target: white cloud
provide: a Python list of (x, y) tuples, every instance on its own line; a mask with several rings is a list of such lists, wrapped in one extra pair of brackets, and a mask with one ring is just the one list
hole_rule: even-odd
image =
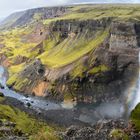
[(0, 0), (0, 17), (4, 17), (8, 15), (9, 14), (13, 13), (13, 12), (25, 9), (33, 8), (36, 7), (45, 6), (60, 5), (65, 4), (79, 2), (77, 3), (88, 2), (106, 2), (104, 1), (109, 2), (113, 2), (111, 3), (118, 2), (127, 2), (136, 3), (140, 3), (140, 0)]
[(69, 1), (72, 1), (70, 0), (0, 0), (0, 17), (2, 17), (6, 16), (11, 13), (15, 11), (26, 9), (37, 7), (45, 6), (49, 6), (58, 5), (65, 4)]

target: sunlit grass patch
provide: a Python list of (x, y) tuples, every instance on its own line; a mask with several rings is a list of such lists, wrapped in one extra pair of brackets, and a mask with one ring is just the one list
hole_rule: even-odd
[(29, 135), (31, 140), (58, 140), (58, 138), (55, 134), (55, 132), (54, 128), (48, 126), (47, 124), (40, 121), (32, 118), (28, 115), (25, 113), (15, 108), (11, 107), (7, 105), (0, 105), (0, 119), (9, 121), (14, 122), (16, 124), (15, 129), (15, 130), (20, 131), (25, 134), (27, 134)]
[(109, 70), (109, 67), (105, 65), (100, 65), (96, 67), (95, 67), (88, 72), (88, 73), (93, 74), (94, 74), (107, 71)]
[[(60, 67), (65, 65), (69, 64), (78, 59), (82, 56), (83, 56), (92, 50), (97, 48), (105, 39), (108, 35), (109, 32), (107, 28), (105, 31), (98, 33), (98, 37), (97, 35), (93, 40), (87, 41), (83, 38), (80, 40), (78, 40), (78, 42), (72, 49), (67, 46), (70, 46), (70, 41), (72, 41), (68, 38), (65, 40), (60, 44), (59, 43), (59, 47), (57, 46), (56, 45), (54, 49), (51, 50), (49, 54), (45, 56), (45, 55), (40, 57), (40, 58), (44, 65), (45, 64), (46, 64), (51, 67), (54, 68)], [(65, 48), (64, 44), (68, 44), (66, 46)]]
[(130, 118), (133, 124), (134, 124), (137, 131), (140, 131), (140, 104), (138, 104), (135, 109), (131, 112), (131, 114)]

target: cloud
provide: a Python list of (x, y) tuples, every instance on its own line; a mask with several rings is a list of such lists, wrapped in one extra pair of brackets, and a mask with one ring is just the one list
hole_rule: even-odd
[(70, 2), (72, 0), (0, 0), (0, 17), (2, 17), (7, 16), (7, 15), (12, 13), (12, 12), (21, 10), (28, 9), (36, 7), (48, 6), (59, 5), (65, 4)]

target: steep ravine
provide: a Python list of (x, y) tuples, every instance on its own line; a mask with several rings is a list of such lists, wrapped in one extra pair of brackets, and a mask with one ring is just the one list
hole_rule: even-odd
[[(87, 104), (83, 103), (65, 102), (61, 103), (57, 102), (57, 103), (46, 100), (42, 98), (34, 97), (26, 97), (20, 94), (8, 89), (0, 89), (0, 93), (4, 93), (5, 97), (3, 100), (2, 104), (6, 105), (10, 105), (13, 108), (19, 108), (20, 110), (25, 112), (33, 116), (39, 120), (45, 120), (47, 123), (65, 127), (71, 126), (64, 131), (66, 132), (61, 132), (57, 133), (58, 136), (65, 140), (80, 139), (84, 140), (101, 139), (105, 140), (109, 139), (112, 140), (116, 139), (119, 140), (120, 138), (126, 140), (124, 139), (129, 140), (129, 138), (133, 140), (136, 140), (140, 138), (138, 133), (139, 131), (139, 122), (138, 124), (139, 119), (137, 119), (137, 118), (139, 114), (139, 105), (137, 106), (135, 110), (132, 111), (131, 118), (134, 121), (127, 122), (126, 118), (125, 117), (130, 114), (125, 114), (123, 113), (128, 113), (124, 110), (126, 109), (124, 105), (119, 102), (106, 102), (99, 104)], [(4, 69), (1, 65), (0, 70), (1, 79), (6, 79), (6, 69)], [(1, 80), (0, 81), (1, 85), (6, 85), (5, 81)], [(137, 99), (133, 100), (133, 98), (131, 98), (131, 103), (137, 102)], [(137, 121), (137, 124), (135, 128), (134, 122)], [(127, 106), (129, 107), (129, 102), (127, 102)], [(21, 135), (18, 136), (20, 137), (24, 136), (24, 134)], [(28, 135), (27, 134), (25, 139), (27, 139)], [(12, 130), (14, 128), (11, 128), (11, 132)], [(13, 137), (15, 136), (12, 133)], [(9, 122), (10, 126), (11, 122)], [(8, 134), (9, 136), (10, 138), (10, 134)], [(53, 136), (55, 136), (54, 133)], [(139, 97), (134, 97), (137, 98)], [(128, 108), (131, 109), (133, 108)]]
[[(124, 92), (129, 93), (128, 88), (134, 80), (135, 84), (137, 78), (139, 66), (138, 59), (138, 42), (139, 36), (136, 31), (140, 27), (135, 25), (134, 23), (112, 22), (108, 19), (103, 19), (103, 21), (95, 21), (71, 22), (71, 28), (67, 26), (70, 21), (67, 21), (68, 23), (64, 21), (59, 22), (51, 26), (49, 35), (53, 35), (53, 32), (60, 34), (60, 37), (64, 36), (64, 38), (68, 38), (69, 34), (74, 35), (78, 34), (79, 31), (82, 34), (86, 30), (91, 29), (87, 33), (85, 37), (89, 38), (89, 35), (93, 35), (94, 39), (94, 32), (99, 32), (100, 36), (103, 32), (104, 29), (107, 33), (98, 45), (90, 51), (71, 63), (65, 66), (57, 67), (46, 66), (42, 61), (41, 57), (32, 62), (31, 60), (25, 64), (24, 63), (25, 68), (19, 73), (17, 75), (12, 84), (8, 85), (9, 87), (21, 92), (35, 95), (44, 96), (48, 99), (56, 99), (65, 102), (57, 105), (62, 107), (57, 107), (61, 110), (64, 106), (69, 107), (66, 103), (75, 104), (74, 108), (76, 107), (82, 113), (82, 108), (77, 106), (83, 106), (87, 104), (88, 107), (93, 106), (95, 112), (86, 112), (86, 116), (81, 115), (75, 111), (74, 112), (85, 121), (88, 122), (89, 120), (93, 122), (103, 116), (109, 118), (114, 114), (117, 116), (122, 116), (122, 114), (117, 114), (111, 110), (119, 110), (123, 112), (125, 109), (125, 104), (129, 103), (127, 97), (129, 96), (124, 97)], [(51, 107), (44, 106), (42, 100), (41, 109), (47, 108), (52, 109)], [(97, 118), (91, 119), (89, 114), (96, 116)], [(10, 96), (12, 96), (7, 92), (14, 93), (8, 90), (7, 91), (3, 91)], [(68, 49), (69, 41), (68, 44), (62, 48)], [(94, 105), (99, 105), (95, 110)], [(93, 113), (99, 112), (99, 116)], [(103, 110), (108, 110), (108, 112), (103, 112)], [(106, 24), (110, 23), (109, 28)], [(73, 36), (69, 38), (73, 40)], [(56, 48), (52, 48), (52, 52)], [(79, 28), (74, 28), (75, 25)], [(116, 105), (113, 108), (112, 104)], [(18, 99), (18, 94), (17, 97), (13, 97)], [(101, 109), (100, 107), (100, 101), (101, 102)], [(54, 37), (50, 38), (54, 40)], [(36, 101), (40, 103), (40, 100)], [(88, 119), (84, 119), (87, 117), (88, 115)], [(114, 109), (117, 107), (119, 109)], [(56, 26), (60, 25), (60, 27)], [(102, 106), (106, 108), (102, 108)], [(104, 113), (101, 115), (100, 113)], [(73, 119), (73, 117), (69, 119)], [(110, 102), (107, 104), (105, 103)], [(112, 108), (108, 107), (111, 106)]]
[[(15, 106), (22, 110), (28, 112), (26, 113), (32, 114), (48, 122), (54, 123), (58, 124), (62, 126), (69, 126), (75, 124), (80, 125), (84, 124), (89, 125), (95, 124), (98, 121), (105, 118), (108, 119), (114, 118), (118, 119), (119, 118), (123, 118), (125, 112), (124, 111), (124, 106), (121, 102), (117, 101), (98, 103), (93, 104), (91, 103), (85, 103), (83, 102), (79, 103), (75, 101), (64, 102), (60, 102), (52, 101), (42, 98), (30, 96), (25, 96), (20, 93), (17, 93), (7, 88), (5, 89), (0, 89), (0, 92), (4, 94), (4, 96), (9, 97), (8, 101), (4, 101), (9, 105)], [(3, 74), (7, 72), (4, 72), (2, 66), (0, 68), (0, 75), (2, 75), (3, 75), (0, 80), (1, 85), (5, 86), (6, 82), (1, 80), (1, 79), (6, 78), (4, 75)]]
[[(109, 139), (116, 140), (122, 139), (127, 140), (131, 139), (134, 140), (139, 140), (140, 123), (139, 119), (140, 113), (140, 105), (135, 105), (140, 102), (136, 100), (139, 94), (139, 56), (140, 34), (139, 11), (139, 9), (134, 6), (123, 7), (117, 6), (108, 6), (102, 7), (98, 6), (79, 6), (47, 8), (39, 8), (15, 14), (15, 21), (11, 22), (10, 17), (4, 22), (9, 23), (3, 26), (0, 35), (0, 85), (2, 89), (0, 90), (6, 97), (2, 103), (18, 108), (27, 113), (40, 119), (44, 120), (48, 123), (66, 127), (72, 126), (65, 131), (59, 134), (65, 140), (71, 140), (75, 139), (86, 140), (101, 139), (105, 140)], [(136, 106), (135, 110), (131, 110)]]
[[(18, 91), (40, 96), (45, 96), (51, 99), (63, 100), (66, 98), (75, 100), (79, 101), (91, 102), (89, 103), (111, 100), (115, 100), (125, 92), (126, 90), (137, 77), (138, 75), (138, 53), (139, 35), (137, 31), (140, 27), (139, 25), (132, 22), (112, 22), (110, 18), (103, 18), (102, 20), (77, 21), (74, 20), (70, 21), (58, 21), (51, 25), (47, 34), (45, 42), (47, 46), (52, 45), (50, 50), (46, 56), (46, 51), (37, 57), (35, 61), (30, 61), (25, 64), (23, 70), (19, 73), (14, 76), (10, 77), (8, 81), (8, 85)], [(81, 51), (75, 50), (83, 43), (81, 39), (92, 43), (85, 44), (86, 52), (82, 46)]]

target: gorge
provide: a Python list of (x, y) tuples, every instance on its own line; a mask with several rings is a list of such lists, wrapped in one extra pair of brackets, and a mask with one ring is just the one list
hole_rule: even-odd
[[(5, 89), (0, 89), (0, 93), (1, 92), (7, 97), (11, 97), (16, 99), (24, 103), (24, 104), (27, 108), (29, 103), (30, 104), (32, 109), (36, 111), (37, 113), (38, 111), (40, 112), (42, 111), (47, 113), (48, 110), (53, 110), (57, 111), (61, 110), (61, 114), (62, 113), (64, 118), (66, 118), (69, 123), (72, 119), (74, 124), (75, 121), (80, 121), (84, 123), (93, 124), (99, 120), (106, 118), (110, 118), (108, 119), (114, 118), (118, 118), (122, 117), (124, 112), (123, 111), (124, 107), (122, 106), (124, 105), (119, 102), (107, 102), (95, 104), (81, 102), (79, 103), (73, 102), (75, 101), (65, 102), (56, 102), (50, 101), (46, 99), (37, 97), (29, 96), (27, 97), (21, 94), (15, 92), (9, 89), (7, 89), (6, 85), (6, 82), (2, 80), (1, 85), (2, 85), (5, 87), (6, 87)], [(69, 112), (67, 111), (71, 111), (71, 113), (74, 109), (73, 116), (67, 116), (64, 111)], [(0, 71), (4, 73), (2, 66), (0, 67)], [(65, 123), (61, 125), (67, 125)], [(4, 79), (7, 77), (3, 78), (4, 76), (1, 78)], [(5, 74), (0, 73), (3, 75), (4, 75)], [(55, 113), (54, 111), (54, 115), (55, 117)], [(58, 117), (57, 119), (59, 120)], [(52, 120), (53, 122), (53, 119)]]
[[(64, 127), (64, 132), (59, 135), (65, 140), (75, 140), (79, 138), (81, 140), (103, 140), (112, 139), (117, 140), (122, 139), (127, 140), (132, 139), (139, 140), (140, 120), (139, 116), (140, 112), (139, 101), (140, 103), (140, 48), (140, 24), (139, 5), (100, 5), (96, 5), (78, 5), (55, 7), (44, 7), (27, 10), (15, 13), (6, 18), (0, 25), (0, 92), (4, 97), (0, 98), (1, 103), (24, 112), (35, 118), (38, 122), (42, 121), (58, 127)], [(10, 115), (4, 114), (7, 120)], [(47, 140), (56, 140), (56, 138)], [(68, 131), (65, 127), (69, 127)], [(57, 132), (61, 128), (57, 128)]]

